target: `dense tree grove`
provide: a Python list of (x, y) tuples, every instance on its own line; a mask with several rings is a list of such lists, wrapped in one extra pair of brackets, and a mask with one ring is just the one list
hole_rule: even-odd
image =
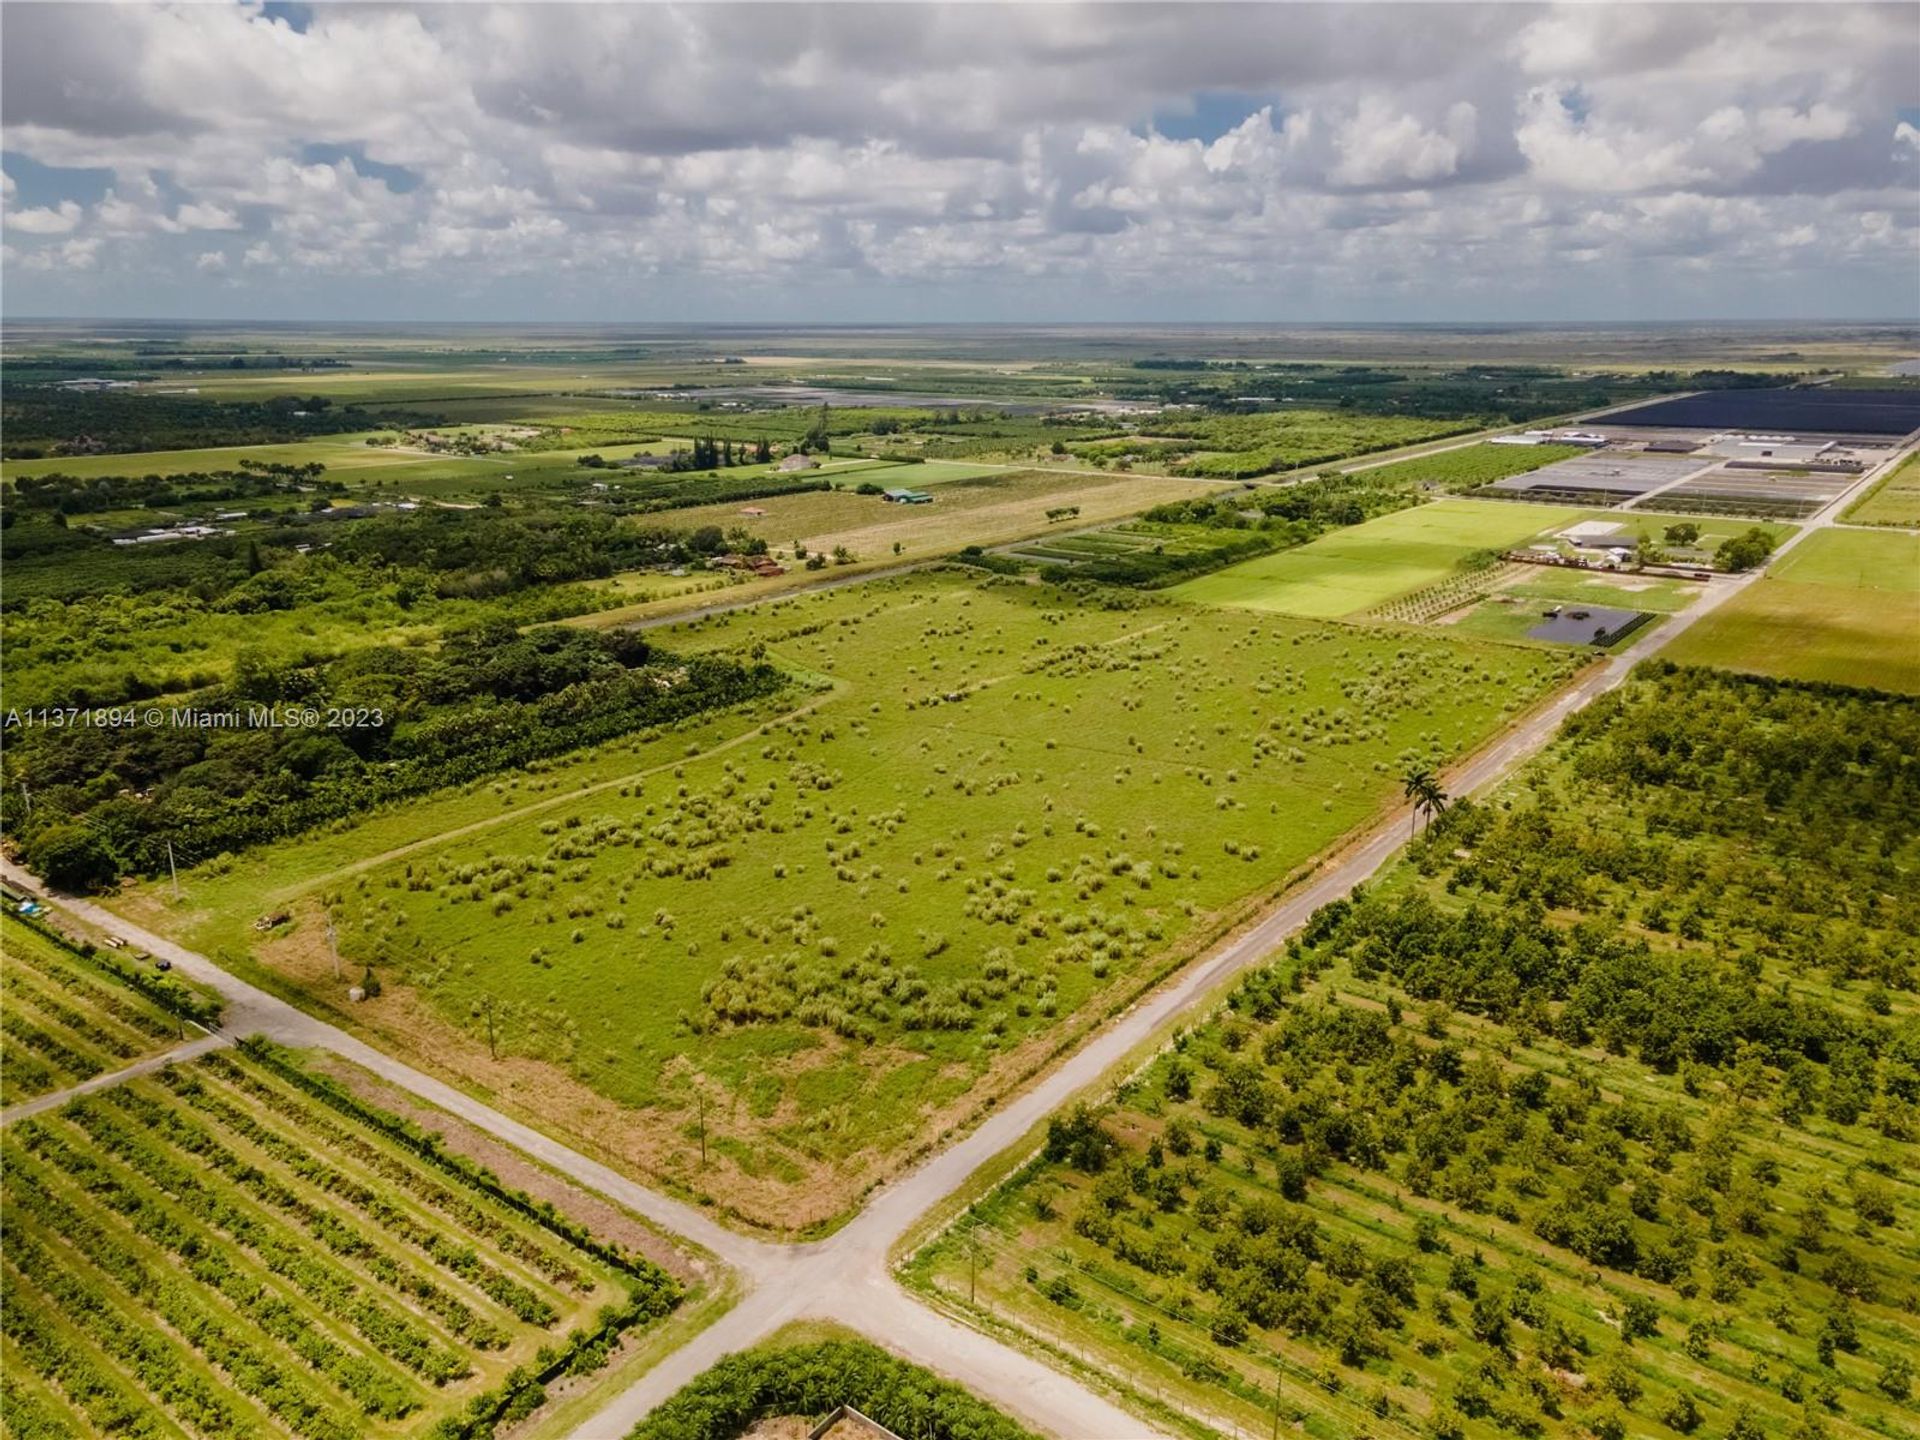
[(441, 423), (437, 416), (385, 409), (370, 413), (355, 405), (334, 406), (326, 397), (277, 396), (263, 401), (216, 401), (192, 396), (120, 391), (86, 391), (53, 386), (9, 386), (0, 410), (0, 426), (6, 433), (0, 457), (23, 460), (68, 454), (117, 453), (292, 442), (311, 437), (386, 427), (423, 427)]
[(340, 495), (347, 488), (337, 480), (323, 483), (325, 466), (317, 462), (297, 465), (241, 460), (237, 469), (137, 476), (75, 476), (60, 472), (13, 478), (7, 504), (26, 510), (52, 511), (68, 515), (141, 508), (162, 509), (178, 505), (226, 502), (303, 491)]
[(687, 1385), (630, 1432), (629, 1440), (734, 1440), (763, 1416), (787, 1414), (820, 1417), (842, 1405), (851, 1405), (897, 1434), (920, 1440), (1034, 1440), (1029, 1431), (954, 1384), (861, 1340), (836, 1340), (798, 1346), (753, 1350), (731, 1355)]
[[(170, 841), (180, 862), (203, 859), (372, 807), (768, 693), (784, 682), (772, 666), (658, 652), (634, 632), (592, 632), (553, 628), (522, 632), (500, 621), (454, 632), (437, 652), (373, 645), (319, 665), (279, 668), (243, 659), (231, 681), (184, 699), (179, 708), (222, 717), (312, 707), (324, 717), (318, 724), (183, 725), (168, 717), (162, 724), (64, 729), (17, 727), (9, 738), (8, 776), (32, 777), (33, 807), (8, 811), (9, 827), (32, 865), (56, 884), (92, 888), (126, 873), (164, 871)], [(330, 725), (328, 711), (348, 712)]]
[(1558, 744), (1490, 802), (1451, 805), (1377, 886), (1320, 910), (1283, 960), (1244, 979), (1217, 1018), (1185, 1036), (1107, 1109), (1079, 1108), (1051, 1122), (1041, 1162), (986, 1212), (1048, 1307), (1113, 1327), (1207, 1383), (1245, 1387), (1238, 1355), (1259, 1353), (1264, 1332), (1338, 1363), (1315, 1379), (1331, 1395), (1360, 1372), (1381, 1421), (1451, 1439), (1485, 1427), (1528, 1436), (1575, 1419), (1594, 1437), (1622, 1434), (1621, 1412), (1637, 1409), (1677, 1432), (1766, 1433), (1752, 1395), (1800, 1408), (1807, 1435), (1838, 1413), (1857, 1417), (1910, 1389), (1912, 1315), (1920, 1306), (1909, 1171), (1920, 1136), (1920, 708), (1911, 699), (1656, 666), (1570, 720)]

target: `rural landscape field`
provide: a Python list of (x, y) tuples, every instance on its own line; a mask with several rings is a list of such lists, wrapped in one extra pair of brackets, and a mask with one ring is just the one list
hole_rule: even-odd
[(1900, 6), (1066, 5), (45, 3), (0, 12), (0, 1440), (1920, 1440), (1920, 114), (1920, 33)]

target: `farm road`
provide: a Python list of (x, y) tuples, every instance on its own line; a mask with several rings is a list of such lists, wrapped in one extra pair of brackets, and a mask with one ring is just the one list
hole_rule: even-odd
[[(1142, 1044), (1163, 1035), (1232, 976), (1271, 954), (1319, 908), (1372, 876), (1402, 847), (1409, 816), (1404, 808), (1387, 815), (1271, 909), (1129, 1009), (1077, 1051), (959, 1140), (877, 1191), (861, 1214), (826, 1240), (788, 1247), (738, 1235), (696, 1207), (659, 1194), (228, 973), (212, 962), (85, 900), (53, 897), (77, 918), (164, 958), (226, 996), (232, 1033), (261, 1033), (288, 1045), (329, 1049), (490, 1133), (659, 1225), (708, 1249), (741, 1274), (747, 1294), (735, 1307), (658, 1364), (577, 1431), (580, 1440), (617, 1440), (675, 1390), (725, 1355), (755, 1343), (792, 1318), (830, 1318), (959, 1381), (1041, 1431), (1072, 1440), (1112, 1440), (1160, 1433), (1072, 1379), (933, 1310), (900, 1288), (889, 1271), (889, 1252), (919, 1218), (962, 1189), (981, 1166), (1022, 1141), (1050, 1112), (1099, 1082)], [(1469, 793), (1497, 783), (1547, 744), (1566, 718), (1622, 683), (1633, 668), (1760, 578), (1759, 571), (1709, 582), (1696, 604), (1590, 670), (1444, 777), (1453, 793)], [(1848, 496), (1842, 495), (1781, 544), (1776, 558), (1832, 522)], [(44, 888), (9, 861), (0, 870), (12, 884), (43, 895)]]

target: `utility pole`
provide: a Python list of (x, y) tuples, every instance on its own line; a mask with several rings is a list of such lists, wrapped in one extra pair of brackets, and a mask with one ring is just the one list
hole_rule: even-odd
[(1279, 1440), (1281, 1419), (1282, 1371), (1280, 1357), (1275, 1355), (1275, 1384), (1272, 1429), (1272, 1440)]
[(329, 916), (326, 925), (326, 932), (334, 973), (336, 980), (341, 979), (340, 960), (338, 953), (336, 929), (334, 920)]
[(971, 1308), (975, 1303), (979, 1252), (978, 1219), (969, 1222), (965, 1233), (969, 1267), (969, 1304)]
[(497, 1052), (494, 1010), (494, 997), (490, 994), (484, 997), (484, 1003), (483, 1007), (487, 1026), (487, 1034), (490, 1057), (497, 1061), (498, 1057)]
[(703, 1077), (696, 1077), (695, 1086), (697, 1104), (701, 1170), (705, 1169), (708, 1163), (706, 1114), (707, 1098)]
[(172, 843), (170, 838), (167, 842), (167, 853), (173, 896), (176, 903), (180, 900), (181, 894), (177, 876), (177, 871)]

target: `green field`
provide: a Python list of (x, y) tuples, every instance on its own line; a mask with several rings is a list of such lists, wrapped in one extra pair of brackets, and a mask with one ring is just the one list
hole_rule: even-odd
[(205, 1033), (117, 976), (112, 965), (96, 963), (22, 921), (9, 916), (0, 920), (0, 948), (6, 959), (0, 970), (0, 1106), (9, 1106), (122, 1067)]
[(1648, 669), (1574, 719), (1553, 747), (1480, 805), (1456, 807), (1361, 897), (1327, 906), (1281, 957), (1097, 1107), (1055, 1117), (1044, 1150), (913, 1259), (910, 1279), (996, 1328), (1024, 1329), (1065, 1365), (1120, 1377), (1168, 1424), (1167, 1404), (1221, 1432), (1263, 1432), (1274, 1416), (1313, 1437), (1663, 1434), (1909, 1436), (1920, 1283), (1920, 1130), (1914, 1127), (1920, 877), (1920, 710), (1900, 699), (1828, 695), (1703, 670)]
[(535, 1377), (604, 1363), (607, 1343), (663, 1319), (679, 1300), (679, 1287), (657, 1266), (596, 1243), (572, 1221), (511, 1194), (474, 1165), (438, 1151), (421, 1158), (404, 1123), (312, 1082), (277, 1051), (221, 1054), (125, 1083), (7, 1129), (1, 1185), (7, 1209), (3, 1413), (9, 1434), (292, 1435), (312, 1440), (423, 1434), (437, 1418), (493, 1417), (538, 1398)]
[[(1293, 623), (1184, 606), (1075, 600), (1049, 587), (932, 574), (862, 585), (669, 630), (658, 638), (680, 650), (754, 651), (830, 687), (807, 713), (717, 752), (663, 742), (663, 765), (599, 792), (330, 881), (306, 854), (379, 854), (404, 833), (425, 839), (447, 828), (437, 801), (376, 825), (381, 842), (323, 835), (183, 879), (207, 942), (230, 946), (270, 890), (306, 874), (337, 915), (342, 953), (382, 976), (387, 996), (352, 1013), (355, 1022), (429, 1050), (484, 1087), (525, 1086), (566, 1096), (571, 1127), (672, 1184), (716, 1192), (763, 1221), (800, 1226), (835, 1215), (906, 1146), (1011, 1074), (1247, 896), (1272, 885), (1387, 801), (1409, 756), (1439, 762), (1472, 748), (1575, 663), (1541, 651)], [(318, 921), (295, 897), (296, 931), (260, 957), (323, 1006), (339, 993), (312, 947)], [(702, 1085), (719, 1097), (705, 1174), (688, 1125)], [(485, 814), (482, 797), (448, 799), (446, 813)]]
[(1168, 594), (1198, 603), (1229, 606), (1321, 618), (1352, 615), (1408, 591), (1441, 580), (1474, 551), (1519, 545), (1543, 530), (1561, 528), (1584, 516), (1580, 510), (1449, 499), (1390, 514), (1321, 538), (1303, 547), (1248, 561), (1172, 588)]
[(1676, 640), (1671, 652), (1674, 660), (1777, 676), (1920, 693), (1920, 535), (1829, 529), (1812, 536), (1789, 553), (1778, 566)]
[(1854, 502), (1845, 513), (1844, 519), (1852, 524), (1904, 527), (1920, 526), (1920, 451), (1911, 454), (1891, 473), (1876, 483), (1868, 493)]

